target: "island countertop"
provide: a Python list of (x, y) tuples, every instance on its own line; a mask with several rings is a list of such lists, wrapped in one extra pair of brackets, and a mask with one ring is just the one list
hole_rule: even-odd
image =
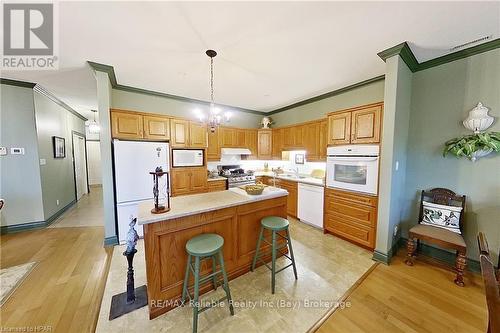
[(265, 188), (261, 195), (249, 195), (243, 189), (237, 188), (232, 188), (228, 190), (174, 197), (170, 198), (170, 211), (162, 214), (152, 214), (153, 202), (144, 202), (139, 204), (138, 215), (138, 224), (142, 225), (152, 223), (164, 221), (221, 209), (240, 205), (289, 195), (286, 190), (270, 186)]

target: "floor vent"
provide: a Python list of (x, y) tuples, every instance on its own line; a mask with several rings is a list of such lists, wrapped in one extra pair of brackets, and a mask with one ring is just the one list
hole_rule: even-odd
[(486, 41), (492, 38), (492, 35), (488, 35), (490, 36), (487, 36), (473, 40), (463, 44), (458, 45), (448, 50), (451, 52), (459, 50), (470, 46), (473, 44), (475, 44), (481, 42)]

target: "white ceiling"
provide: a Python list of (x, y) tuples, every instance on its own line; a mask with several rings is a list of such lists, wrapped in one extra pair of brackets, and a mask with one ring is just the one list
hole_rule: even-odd
[(59, 4), (60, 67), (58, 71), (33, 71), (3, 72), (2, 77), (38, 82), (85, 116), (90, 117), (89, 109), (96, 108), (96, 83), (90, 69), (86, 64), (87, 60), (114, 66), (117, 79), (120, 84), (203, 100), (209, 99), (209, 59), (205, 54), (205, 49), (214, 48), (219, 54), (215, 59), (215, 102), (261, 111), (268, 111), (364, 80), (384, 74), (384, 64), (376, 53), (407, 40), (420, 63), (448, 53), (451, 47), (488, 35), (498, 38), (500, 34), (500, 1), (490, 2), (221, 2), (63, 2)]

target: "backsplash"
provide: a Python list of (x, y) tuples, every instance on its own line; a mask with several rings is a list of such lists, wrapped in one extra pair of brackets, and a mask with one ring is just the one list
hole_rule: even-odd
[(223, 155), (220, 162), (208, 162), (207, 167), (209, 171), (216, 170), (218, 165), (241, 165), (244, 170), (262, 170), (264, 167), (264, 163), (268, 163), (269, 169), (280, 167), (286, 172), (296, 168), (298, 168), (300, 174), (310, 174), (312, 170), (317, 169), (326, 170), (326, 162), (305, 162), (305, 164), (295, 164), (295, 154), (304, 153), (300, 151), (290, 151), (290, 160), (242, 160), (239, 155)]

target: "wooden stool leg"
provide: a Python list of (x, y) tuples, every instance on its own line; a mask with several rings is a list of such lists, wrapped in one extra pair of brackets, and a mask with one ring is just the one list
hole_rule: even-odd
[(222, 250), (220, 250), (219, 253), (219, 257), (221, 269), (223, 275), (224, 287), (223, 287), (226, 293), (226, 296), (229, 304), (230, 314), (234, 316), (234, 308), (232, 302), (229, 285), (228, 282), (227, 273), (226, 273)]
[(198, 318), (199, 310), (199, 290), (200, 268), (200, 259), (197, 255), (195, 258), (194, 286), (193, 307), (193, 333), (197, 333)]
[(415, 255), (415, 249), (416, 249), (415, 245), (415, 241), (413, 238), (409, 237), (407, 241), (407, 258), (405, 261), (406, 264), (410, 266), (413, 266), (413, 259)]
[[(215, 273), (216, 271), (216, 257), (215, 255), (211, 257), (212, 265), (212, 273)], [(219, 274), (214, 274), (213, 278), (212, 279), (214, 290), (217, 290), (218, 285), (217, 280), (217, 275)]]
[(181, 302), (184, 303), (189, 293), (188, 288), (189, 277), (191, 261), (191, 255), (188, 254), (188, 256), (186, 268), (184, 281), (183, 286), (182, 297)]
[(463, 277), (465, 268), (466, 268), (466, 258), (465, 253), (461, 252), (457, 252), (456, 263), (456, 269), (457, 273), (456, 277), (454, 281), (458, 286), (463, 287), (464, 285)]
[(260, 247), (262, 238), (263, 238), (263, 233), (264, 229), (265, 228), (261, 227), (259, 237), (257, 241), (256, 251), (254, 256), (252, 264), (251, 271), (254, 271), (256, 264), (257, 259), (259, 254)]
[(276, 264), (276, 233), (273, 229), (272, 234), (272, 278), (272, 294), (276, 293), (275, 292), (275, 284)]
[(290, 256), (292, 260), (294, 275), (296, 280), (298, 279), (297, 274), (296, 266), (294, 256), (292, 245), (291, 238), (290, 234), (289, 229), (286, 229), (287, 239), (288, 245), (290, 252)]

